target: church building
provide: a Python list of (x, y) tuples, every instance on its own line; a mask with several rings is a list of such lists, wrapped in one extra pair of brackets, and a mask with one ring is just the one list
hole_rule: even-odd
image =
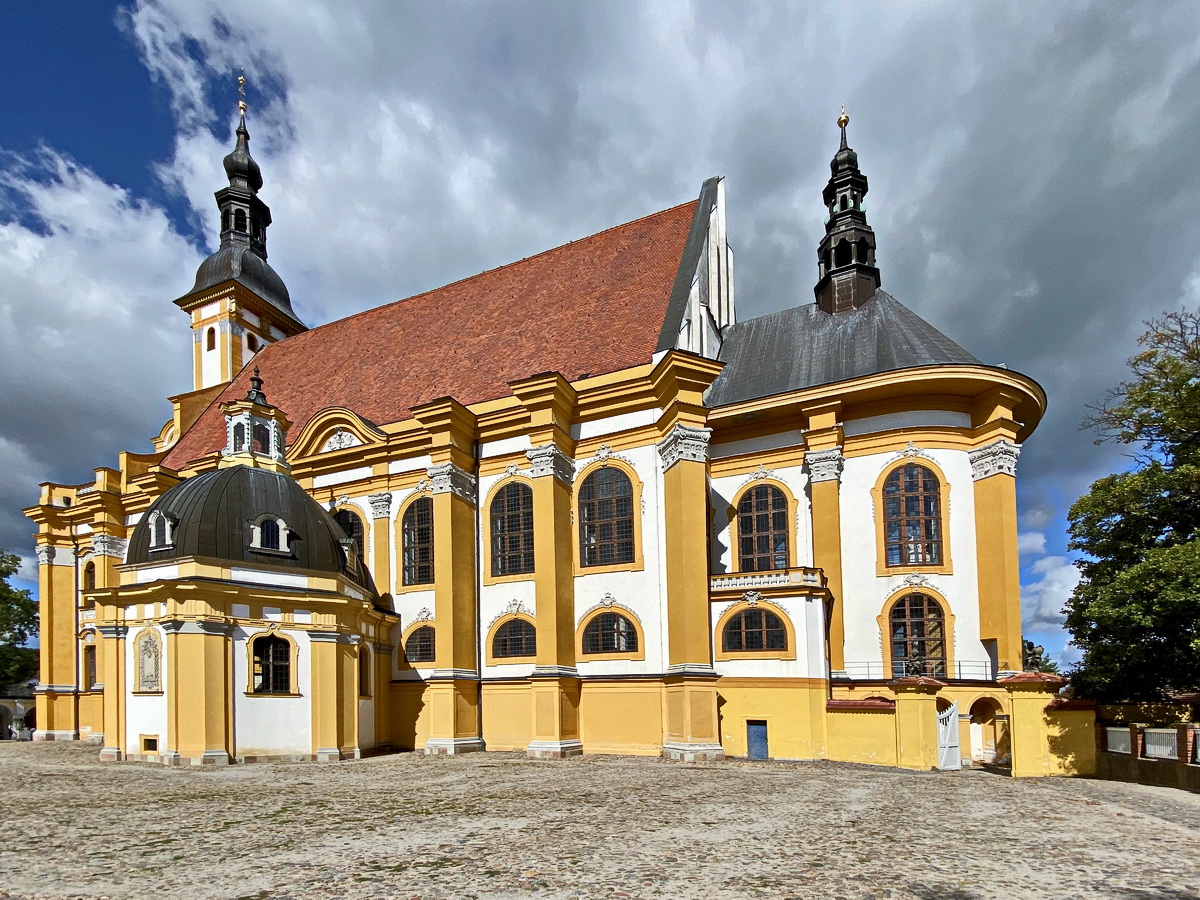
[(869, 184), (846, 140), (847, 116), (822, 199), (828, 219), (817, 244), (815, 293), (761, 318), (738, 319), (722, 177), (706, 180), (696, 199), (479, 275), (318, 327), (306, 327), (266, 254), (270, 216), (243, 109), (217, 202), (221, 242), (176, 304), (191, 320), (194, 390), (169, 399), (174, 409), (149, 451), (129, 450), (83, 485), (43, 484), (33, 519), (40, 567), (41, 679), (36, 700), (39, 739), (95, 741), (103, 759), (207, 765), (273, 759), (339, 760), (391, 749), (447, 754), (496, 749), (552, 759), (583, 753), (844, 760), (924, 768), (1005, 757), (1021, 644), (1015, 477), (1018, 452), (1045, 412), (1045, 393), (1030, 377), (979, 360), (883, 290), (874, 234), (863, 208)]

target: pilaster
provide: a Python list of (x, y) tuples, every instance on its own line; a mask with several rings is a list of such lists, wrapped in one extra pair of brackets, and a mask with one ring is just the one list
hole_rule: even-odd
[(74, 549), (70, 545), (44, 543), (37, 546), (39, 569), (39, 619), (40, 659), (39, 684), (36, 691), (37, 740), (77, 740), (79, 731), (78, 712), (79, 661), (77, 591), (79, 573)]
[(804, 409), (804, 414), (807, 421), (805, 463), (809, 471), (814, 565), (822, 570), (832, 599), (828, 634), (829, 664), (833, 676), (844, 674), (844, 647), (845, 639), (840, 498), (840, 478), (843, 467), (841, 413), (841, 403), (833, 402)]
[(126, 652), (128, 627), (120, 624), (102, 623), (97, 626), (104, 649), (101, 657), (103, 682), (105, 686), (103, 696), (103, 722), (104, 744), (99, 755), (102, 761), (118, 761), (125, 758), (126, 723), (125, 714), (126, 678)]
[(312, 745), (314, 758), (321, 763), (359, 757), (357, 703), (358, 693), (356, 636), (337, 631), (312, 631), (308, 633), (310, 643), (311, 665), (310, 691), (312, 698)]
[(369, 495), (367, 499), (370, 505), (372, 518), (371, 533), (373, 572), (376, 585), (382, 590), (386, 590), (391, 584), (391, 552), (392, 542), (391, 527), (392, 493), (386, 491)]
[(1020, 445), (1006, 438), (1000, 438), (971, 451), (969, 455), (974, 483), (974, 496), (980, 627), (980, 640), (995, 641), (998, 670), (1019, 670), (1022, 663), (1019, 562), (1015, 474)]
[(227, 765), (231, 760), (231, 745), (229, 728), (232, 691), (231, 626), (221, 622), (168, 620), (162, 623), (167, 637), (166, 661), (170, 675), (168, 679), (168, 751), (162, 756), (184, 765)]

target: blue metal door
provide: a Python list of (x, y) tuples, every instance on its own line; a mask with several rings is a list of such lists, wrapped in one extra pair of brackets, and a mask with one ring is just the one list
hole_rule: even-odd
[(759, 720), (747, 720), (747, 736), (748, 756), (752, 759), (769, 759), (768, 747), (767, 722)]

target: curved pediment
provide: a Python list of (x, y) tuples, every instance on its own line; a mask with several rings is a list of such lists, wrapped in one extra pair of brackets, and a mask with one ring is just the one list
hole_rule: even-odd
[(303, 428), (291, 446), (289, 456), (299, 458), (317, 455), (380, 442), (387, 436), (381, 430), (349, 409), (342, 407), (328, 407), (315, 414)]

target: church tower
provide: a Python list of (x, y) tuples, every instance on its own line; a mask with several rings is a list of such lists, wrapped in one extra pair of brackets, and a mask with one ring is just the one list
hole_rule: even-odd
[(228, 383), (263, 345), (307, 330), (291, 307), (289, 294), (280, 276), (267, 263), (266, 234), (271, 221), (270, 209), (257, 195), (263, 184), (260, 167), (250, 156), (243, 77), (239, 77), (239, 118), (234, 149), (222, 161), (230, 184), (214, 194), (220, 214), (220, 247), (200, 265), (192, 289), (174, 302), (191, 315), (194, 353), (194, 388), (198, 390)]
[(823, 192), (823, 199), (828, 212), (825, 235), (818, 246), (819, 280), (814, 289), (818, 306), (827, 313), (839, 313), (857, 309), (874, 295), (881, 282), (875, 258), (876, 237), (866, 220), (863, 200), (868, 189), (867, 179), (858, 168), (857, 153), (848, 147), (846, 132), (849, 119), (844, 107), (837, 121), (841, 131), (840, 149), (831, 162), (831, 177)]

